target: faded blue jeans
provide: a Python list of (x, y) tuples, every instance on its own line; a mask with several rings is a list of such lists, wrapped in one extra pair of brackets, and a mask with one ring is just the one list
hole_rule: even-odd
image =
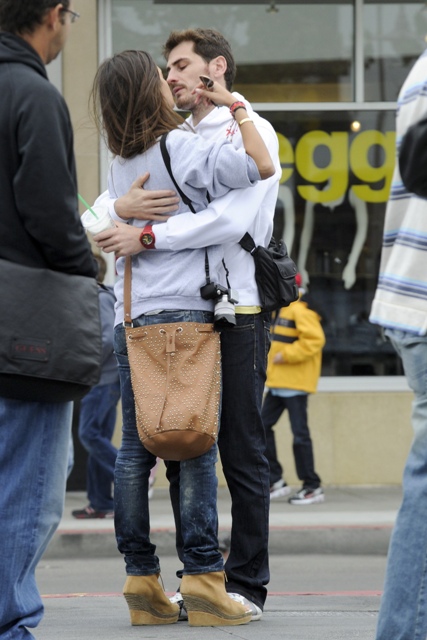
[(35, 628), (41, 620), (44, 608), (35, 580), (35, 569), (59, 523), (63, 509), (72, 418), (72, 403), (27, 402), (0, 398), (0, 591), (0, 640), (28, 640), (34, 637), (27, 628)]
[(90, 391), (81, 401), (79, 423), (79, 439), (88, 453), (87, 468), (87, 494), (90, 506), (99, 511), (110, 511), (114, 509), (112, 491), (117, 450), (111, 441), (114, 431), (116, 420), (117, 406), (120, 396), (120, 384), (118, 379), (116, 382), (95, 386)]
[[(156, 462), (156, 457), (146, 450), (140, 440), (137, 432), (133, 393), (131, 383), (124, 327), (118, 324), (115, 329), (114, 346), (119, 368), (121, 385), (123, 420), (122, 443), (116, 460), (114, 502), (116, 537), (119, 551), (124, 555), (128, 575), (152, 575), (160, 572), (160, 565), (155, 546), (150, 542), (150, 526), (148, 492), (148, 481), (150, 473)], [(216, 444), (203, 456), (180, 462), (180, 523), (183, 546), (182, 560), (185, 574), (198, 574), (223, 570), (223, 559), (218, 549), (217, 482), (216, 470), (217, 448)], [(211, 313), (200, 311), (165, 311), (155, 315), (143, 315), (133, 321), (135, 327), (150, 324), (178, 322), (212, 322), (213, 317)]]
[(426, 640), (427, 636), (427, 336), (419, 336), (398, 330), (387, 330), (386, 334), (401, 357), (407, 381), (414, 393), (412, 412), (412, 422), (414, 437), (404, 471), (403, 484), (403, 499), (393, 531), (389, 550), (384, 590), (380, 608), (376, 640)]

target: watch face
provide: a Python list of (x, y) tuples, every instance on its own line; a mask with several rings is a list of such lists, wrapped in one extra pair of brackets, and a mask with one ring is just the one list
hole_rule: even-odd
[(147, 247), (151, 246), (154, 242), (153, 237), (150, 233), (144, 233), (141, 237), (141, 242), (143, 245), (143, 246)]

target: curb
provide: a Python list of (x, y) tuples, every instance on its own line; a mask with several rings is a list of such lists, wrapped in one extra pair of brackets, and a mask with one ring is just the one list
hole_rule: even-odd
[[(392, 525), (373, 525), (369, 526), (357, 525), (349, 526), (326, 525), (322, 526), (288, 527), (270, 527), (269, 551), (270, 555), (314, 554), (359, 555), (387, 555), (388, 548), (392, 529)], [(75, 558), (105, 558), (120, 555), (117, 549), (113, 528), (109, 529), (81, 531), (58, 529), (44, 554), (44, 559)], [(151, 540), (156, 546), (156, 551), (159, 555), (176, 556), (175, 543), (175, 530), (167, 528), (151, 530)], [(220, 540), (227, 537), (229, 531), (223, 528), (219, 533)]]

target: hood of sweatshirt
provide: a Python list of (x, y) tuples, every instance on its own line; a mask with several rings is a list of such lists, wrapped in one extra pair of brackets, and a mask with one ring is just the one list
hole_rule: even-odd
[(20, 63), (29, 66), (42, 76), (47, 78), (47, 74), (45, 66), (42, 60), (33, 47), (22, 38), (13, 34), (4, 32), (0, 32), (0, 63)]

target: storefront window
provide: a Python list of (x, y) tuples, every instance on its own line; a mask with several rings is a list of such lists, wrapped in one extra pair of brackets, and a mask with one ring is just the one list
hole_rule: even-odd
[(283, 170), (275, 219), (275, 236), (284, 238), (291, 255), (297, 264), (314, 305), (322, 316), (327, 340), (324, 352), (323, 375), (402, 375), (399, 361), (389, 342), (385, 341), (378, 327), (369, 323), (368, 318), (377, 282), (381, 248), (385, 208), (394, 166), (394, 111), (363, 111), (307, 112), (270, 112), (263, 114), (273, 125), (279, 137), (281, 163)]
[(364, 10), (365, 99), (369, 101), (395, 101), (404, 81), (415, 61), (426, 46), (427, 20), (427, 4), (423, 2), (371, 2), (366, 3)]
[(327, 4), (313, 3), (275, 4), (273, 10), (267, 2), (247, 3), (243, 2), (183, 3), (149, 0), (113, 0), (113, 52), (129, 48), (145, 49), (151, 53), (159, 66), (164, 67), (165, 63), (161, 53), (161, 48), (171, 29), (182, 29), (190, 27), (206, 27), (219, 30), (231, 42), (238, 69), (235, 88), (253, 102), (322, 102), (349, 101), (353, 99), (353, 59), (354, 39), (353, 3), (348, 0), (339, 3)]
[[(384, 340), (379, 327), (370, 324), (368, 318), (378, 278), (384, 218), (395, 158), (395, 102), (401, 86), (415, 60), (426, 47), (427, 4), (420, 0), (263, 0), (200, 2), (188, 0), (109, 0), (112, 11), (112, 52), (132, 48), (147, 49), (163, 69), (162, 45), (173, 28), (206, 27), (220, 30), (231, 43), (238, 67), (235, 88), (256, 105), (257, 110), (272, 123), (278, 135), (283, 171), (275, 217), (275, 236), (283, 237), (304, 279), (313, 303), (322, 315), (327, 339), (322, 372), (324, 376), (363, 376), (402, 375), (401, 364), (389, 342)], [(386, 103), (370, 110), (369, 102)]]

